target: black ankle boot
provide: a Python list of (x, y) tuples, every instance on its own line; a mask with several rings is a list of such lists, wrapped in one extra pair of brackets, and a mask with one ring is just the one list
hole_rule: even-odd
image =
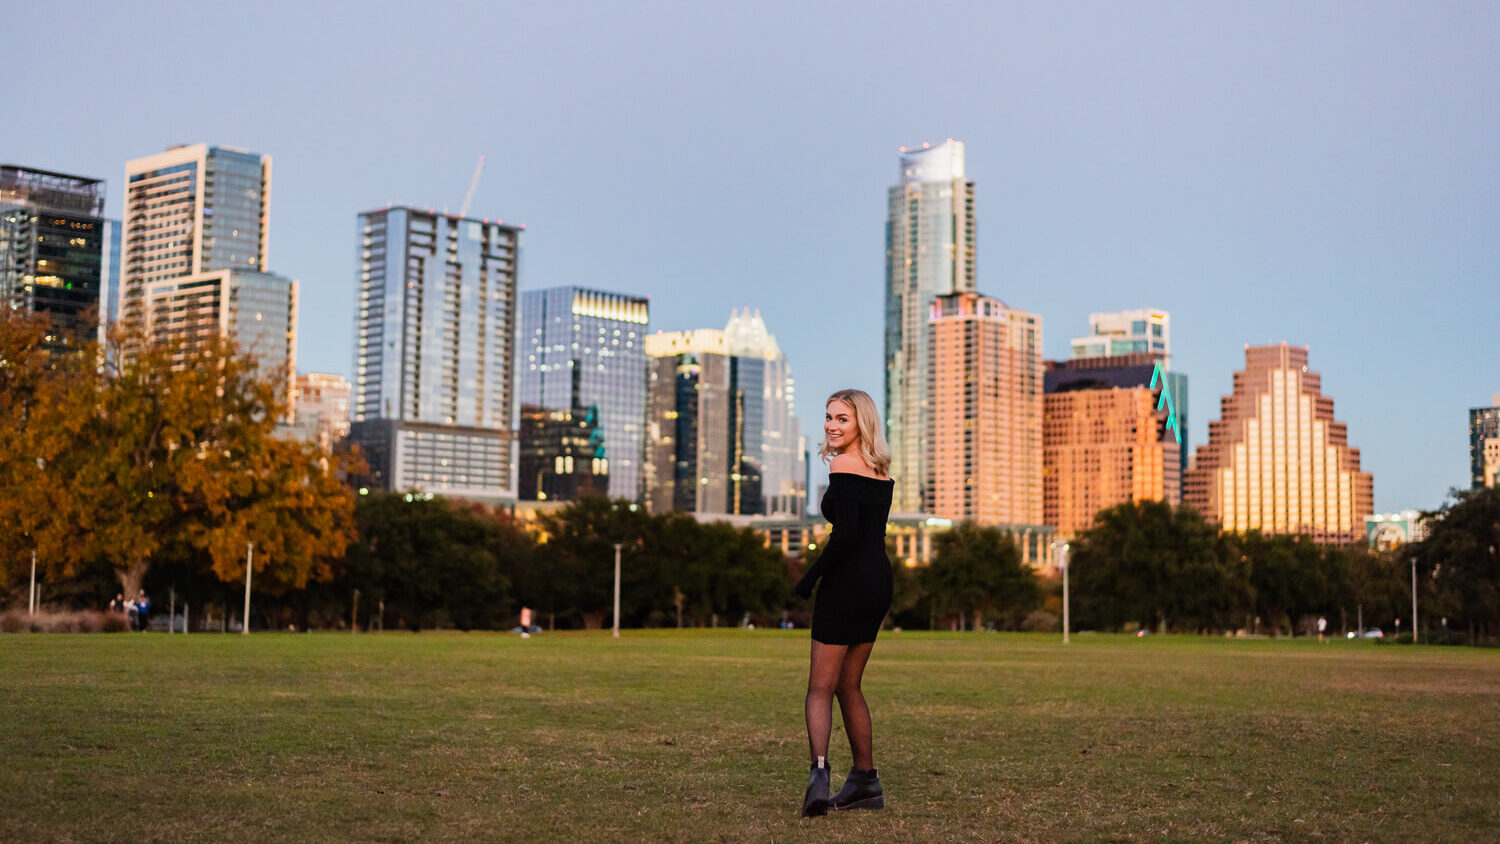
[(884, 804), (882, 787), (876, 769), (865, 770), (851, 768), (844, 784), (831, 801), (831, 807), (837, 810), (862, 809), (884, 809)]
[(808, 783), (805, 794), (802, 812), (803, 817), (823, 816), (827, 814), (829, 802), (829, 771), (824, 760), (820, 758), (818, 762), (811, 767)]

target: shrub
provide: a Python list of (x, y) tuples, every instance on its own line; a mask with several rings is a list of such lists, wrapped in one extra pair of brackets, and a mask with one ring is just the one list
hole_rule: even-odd
[(1046, 610), (1037, 609), (1033, 611), (1025, 617), (1021, 625), (1023, 630), (1029, 632), (1057, 632), (1061, 630), (1060, 620), (1058, 616)]
[(32, 615), (23, 610), (11, 610), (0, 614), (0, 632), (15, 633), (26, 632), (49, 633), (73, 633), (124, 632), (129, 629), (127, 618), (123, 614), (94, 611), (64, 612), (42, 611)]

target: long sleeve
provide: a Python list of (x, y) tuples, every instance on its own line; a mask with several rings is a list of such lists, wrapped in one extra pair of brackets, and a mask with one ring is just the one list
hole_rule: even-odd
[(839, 496), (832, 504), (832, 531), (828, 542), (814, 565), (808, 569), (795, 588), (796, 593), (805, 599), (810, 598), (816, 583), (820, 578), (836, 570), (844, 558), (854, 553), (858, 523), (858, 505), (851, 497)]

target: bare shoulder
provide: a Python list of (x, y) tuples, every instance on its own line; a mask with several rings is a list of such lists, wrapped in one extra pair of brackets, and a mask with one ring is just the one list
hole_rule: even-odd
[(830, 471), (862, 475), (873, 475), (871, 467), (867, 465), (860, 455), (856, 453), (846, 452), (835, 455), (830, 462)]

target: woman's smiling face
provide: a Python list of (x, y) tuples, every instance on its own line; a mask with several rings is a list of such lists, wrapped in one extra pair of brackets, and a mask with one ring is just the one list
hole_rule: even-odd
[(828, 402), (825, 411), (825, 436), (828, 447), (841, 453), (858, 443), (859, 437), (857, 424), (852, 406), (838, 399)]

